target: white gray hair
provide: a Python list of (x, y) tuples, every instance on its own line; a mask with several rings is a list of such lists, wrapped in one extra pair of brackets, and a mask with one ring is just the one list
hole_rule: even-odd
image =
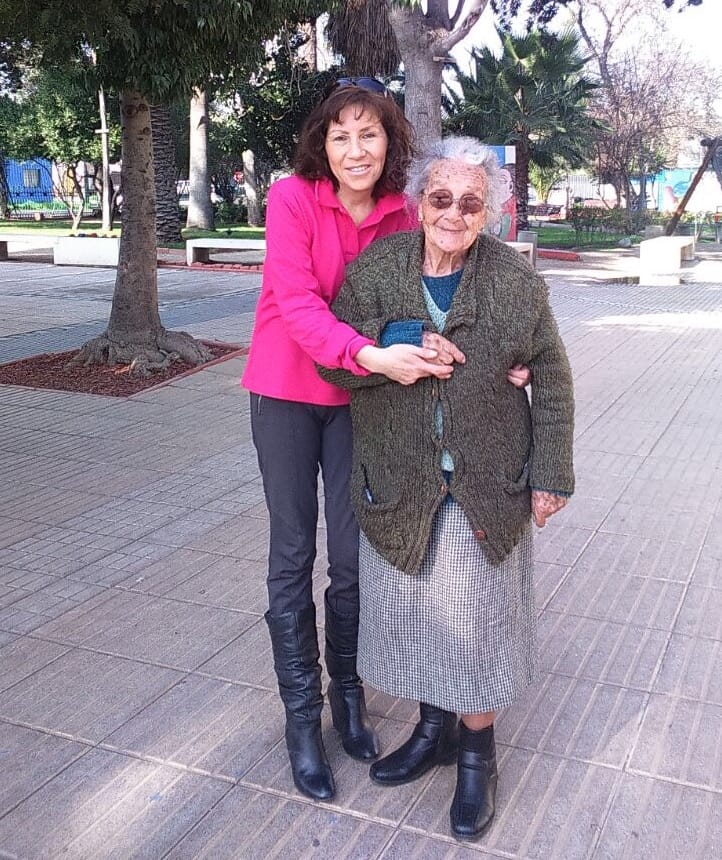
[(469, 165), (480, 167), (485, 171), (487, 181), (484, 199), (487, 214), (486, 225), (487, 229), (495, 225), (501, 218), (503, 204), (508, 197), (508, 184), (493, 150), (474, 138), (462, 136), (450, 136), (429, 144), (413, 162), (409, 170), (406, 191), (407, 197), (415, 203), (420, 201), (427, 187), (431, 170), (436, 162), (449, 160), (462, 162)]

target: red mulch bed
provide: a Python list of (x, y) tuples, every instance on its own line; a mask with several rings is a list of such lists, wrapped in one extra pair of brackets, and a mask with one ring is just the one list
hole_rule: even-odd
[(164, 371), (153, 372), (149, 377), (130, 376), (129, 365), (110, 367), (98, 365), (66, 367), (69, 361), (78, 350), (34, 356), (0, 366), (0, 385), (5, 384), (119, 397), (126, 397), (170, 382), (181, 377), (186, 376), (232, 357), (247, 354), (247, 348), (232, 344), (202, 341), (214, 355), (212, 360), (202, 365), (193, 365), (187, 362), (176, 362)]

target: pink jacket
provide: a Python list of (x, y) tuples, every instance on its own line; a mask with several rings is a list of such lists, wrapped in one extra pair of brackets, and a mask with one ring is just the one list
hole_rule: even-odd
[(252, 392), (276, 398), (322, 405), (342, 405), (349, 402), (348, 392), (323, 381), (317, 374), (314, 363), (348, 370), (358, 375), (367, 374), (353, 359), (361, 347), (372, 342), (335, 317), (328, 308), (337, 295), (343, 280), (346, 265), (353, 260), (375, 239), (418, 226), (415, 215), (409, 212), (403, 195), (393, 194), (380, 198), (373, 211), (360, 226), (356, 225), (337, 198), (331, 181), (327, 179), (312, 181), (293, 176), (274, 183), (269, 190), (266, 225), (267, 249), (250, 353), (242, 384)]

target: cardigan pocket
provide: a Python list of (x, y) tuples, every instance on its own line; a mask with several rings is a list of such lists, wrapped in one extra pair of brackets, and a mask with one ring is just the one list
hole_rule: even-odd
[(529, 485), (529, 462), (527, 459), (518, 477), (514, 480), (505, 477), (503, 482), (505, 491), (509, 494), (512, 495), (520, 493), (527, 489)]
[(398, 517), (396, 512), (400, 502), (400, 497), (383, 501), (376, 501), (374, 493), (369, 483), (366, 467), (361, 464), (358, 471), (357, 479), (354, 483), (357, 489), (361, 489), (361, 493), (357, 495), (357, 510), (360, 528), (372, 544), (378, 549), (382, 547), (399, 548), (405, 544), (398, 527)]

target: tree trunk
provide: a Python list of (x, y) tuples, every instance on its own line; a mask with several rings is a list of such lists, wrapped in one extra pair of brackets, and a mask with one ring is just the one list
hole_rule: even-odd
[(247, 208), (247, 217), (249, 226), (261, 226), (262, 222), (259, 199), (258, 198), (258, 186), (255, 168), (255, 162), (253, 150), (245, 150), (242, 154), (244, 177), (244, 185)]
[(207, 93), (196, 90), (191, 100), (190, 111), (190, 154), (189, 177), (189, 201), (186, 226), (210, 230), (214, 230), (214, 216), (210, 192), (210, 184), (208, 162), (208, 100)]
[(516, 147), (515, 186), (516, 194), (517, 216), (517, 230), (528, 230), (528, 194), (530, 153), (528, 145), (522, 140)]
[(430, 29), (420, 6), (410, 7), (390, 6), (389, 19), (397, 41), (405, 72), (405, 86), (404, 95), (406, 116), (415, 128), (417, 146), (422, 150), (429, 144), (441, 137), (441, 94), (443, 63), (432, 58), (446, 54)]
[(169, 106), (157, 105), (150, 108), (153, 154), (153, 163), (155, 178), (156, 216), (156, 240), (159, 247), (182, 241), (177, 189), (177, 169), (175, 159), (175, 144), (172, 133)]
[(106, 331), (100, 336), (86, 343), (71, 363), (130, 364), (131, 372), (146, 375), (153, 370), (165, 368), (178, 358), (197, 364), (209, 359), (211, 352), (184, 332), (168, 332), (162, 326), (158, 310), (157, 263), (155, 236), (155, 199), (150, 110), (146, 98), (138, 91), (123, 91), (120, 96), (121, 110), (121, 141), (122, 149), (121, 182), (123, 197), (120, 252), (110, 318)]
[(9, 197), (5, 165), (5, 158), (1, 151), (0, 154), (0, 218), (7, 219), (10, 213), (9, 201)]
[(399, 5), (393, 0), (386, 0), (389, 20), (398, 44), (405, 71), (405, 108), (406, 116), (415, 128), (417, 143), (421, 149), (441, 137), (441, 106), (442, 72), (450, 50), (467, 35), (479, 19), (489, 0), (458, 0), (454, 14), (450, 16), (448, 0), (427, 0), (425, 14), (421, 4)]
[(102, 171), (101, 190), (102, 232), (109, 233), (112, 229), (111, 184), (110, 176), (107, 117), (104, 91), (101, 86), (98, 91), (100, 121)]

